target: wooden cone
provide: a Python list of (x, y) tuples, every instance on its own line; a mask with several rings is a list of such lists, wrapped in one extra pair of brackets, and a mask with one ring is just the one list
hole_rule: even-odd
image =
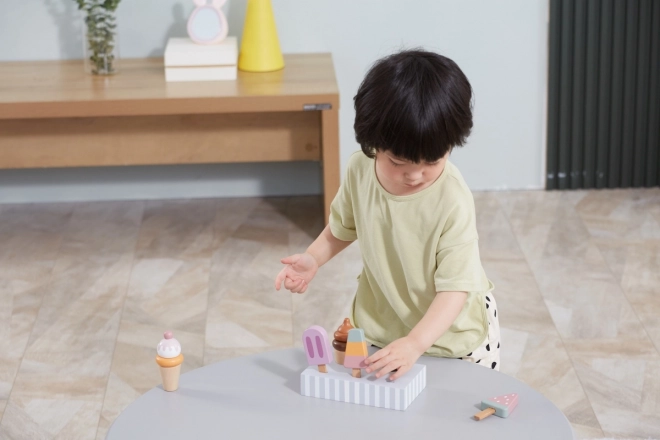
[(284, 62), (280, 47), (271, 0), (248, 0), (239, 56), (238, 61), (238, 69), (251, 72), (267, 72), (279, 70), (284, 67)]
[(335, 350), (334, 353), (335, 360), (338, 365), (342, 365), (343, 366), (345, 358), (345, 351), (341, 351)]
[(479, 421), (493, 414), (497, 411), (493, 408), (488, 408), (474, 415), (475, 420)]
[(160, 367), (160, 369), (163, 385), (163, 389), (166, 391), (174, 391), (178, 389), (179, 378), (180, 376), (181, 364), (174, 367)]

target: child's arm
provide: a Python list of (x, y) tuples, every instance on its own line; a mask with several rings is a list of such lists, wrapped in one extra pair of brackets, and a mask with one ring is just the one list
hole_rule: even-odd
[(418, 347), (422, 349), (422, 353), (432, 346), (453, 323), (456, 319), (463, 308), (467, 298), (467, 292), (454, 292), (446, 291), (437, 293), (428, 310), (421, 320), (411, 331), (408, 336)]
[(323, 265), (351, 244), (353, 242), (340, 240), (333, 235), (330, 229), (330, 225), (327, 225), (317, 239), (307, 248), (306, 252), (313, 256), (320, 268)]
[(343, 241), (336, 238), (332, 233), (329, 224), (311, 245), (307, 249), (305, 253), (301, 254), (296, 254), (282, 259), (281, 262), (286, 265), (277, 276), (275, 282), (275, 286), (276, 290), (280, 290), (283, 281), (284, 287), (294, 293), (304, 293), (307, 289), (309, 283), (315, 275), (319, 267), (326, 263), (336, 255), (351, 244), (351, 241)]
[(446, 291), (437, 293), (429, 308), (421, 320), (410, 332), (407, 336), (394, 341), (368, 358), (365, 362), (368, 366), (367, 373), (379, 370), (375, 377), (380, 377), (397, 369), (399, 370), (390, 376), (390, 380), (395, 380), (410, 370), (417, 360), (453, 323), (461, 311), (467, 298), (467, 292), (460, 292)]

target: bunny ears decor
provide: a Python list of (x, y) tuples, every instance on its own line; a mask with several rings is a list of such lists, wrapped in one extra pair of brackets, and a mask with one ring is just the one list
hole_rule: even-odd
[(221, 9), (226, 0), (193, 0), (195, 7), (188, 20), (187, 25), (188, 38), (172, 37), (168, 39), (164, 54), (165, 82), (237, 80), (238, 45), (236, 36), (228, 36), (228, 24), (225, 16)]
[(207, 4), (207, 0), (193, 0), (196, 6), (189, 18), (187, 25), (187, 31), (189, 36), (195, 43), (202, 44), (213, 44), (218, 43), (224, 39), (227, 35), (228, 29), (227, 21), (225, 16), (221, 9), (226, 0), (212, 0), (211, 4)]

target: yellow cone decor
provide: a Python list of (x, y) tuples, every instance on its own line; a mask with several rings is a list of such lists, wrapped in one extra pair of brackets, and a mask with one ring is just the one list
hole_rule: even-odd
[(248, 0), (247, 9), (238, 63), (238, 68), (243, 71), (256, 72), (266, 72), (280, 70), (285, 66), (279, 43), (274, 16), (270, 0)]

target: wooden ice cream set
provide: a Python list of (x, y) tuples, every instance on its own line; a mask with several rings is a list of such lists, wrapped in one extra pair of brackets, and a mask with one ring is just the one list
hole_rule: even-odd
[[(369, 356), (364, 331), (353, 327), (347, 317), (334, 334), (334, 339), (330, 345), (327, 333), (324, 328), (316, 325), (308, 328), (303, 334), (302, 340), (309, 367), (300, 374), (300, 394), (305, 396), (403, 411), (407, 409), (426, 386), (426, 365), (416, 364), (403, 376), (395, 381), (389, 381), (386, 376), (377, 379), (374, 374), (362, 378), (362, 369), (366, 368), (365, 360)], [(157, 347), (156, 362), (159, 366), (165, 391), (177, 391), (183, 356), (180, 343), (174, 338), (172, 332), (168, 331)], [(505, 419), (518, 404), (518, 395), (513, 393), (481, 401), (481, 411), (473, 417), (477, 420), (481, 420), (493, 414)]]
[[(319, 326), (312, 326), (303, 333), (303, 346), (310, 366), (301, 373), (300, 393), (305, 396), (405, 411), (426, 386), (426, 365), (415, 364), (409, 372), (395, 381), (390, 381), (385, 377), (377, 378), (373, 375), (362, 378), (362, 369), (367, 367), (363, 362), (369, 356), (364, 331), (353, 327), (347, 317), (334, 334), (331, 350), (326, 330)], [(518, 403), (518, 395), (514, 393), (481, 401), (481, 411), (473, 417), (477, 420), (481, 420), (493, 414), (505, 419)], [(332, 361), (331, 351), (334, 351), (335, 364), (331, 365)]]
[(300, 393), (305, 396), (398, 410), (405, 410), (426, 386), (426, 365), (417, 364), (403, 377), (394, 382), (388, 381), (386, 377), (376, 379), (375, 375), (362, 378), (362, 369), (367, 367), (363, 362), (369, 356), (364, 331), (353, 327), (347, 317), (335, 333), (331, 348), (326, 331), (321, 326), (312, 326), (303, 333), (303, 346), (310, 366), (300, 374)]

